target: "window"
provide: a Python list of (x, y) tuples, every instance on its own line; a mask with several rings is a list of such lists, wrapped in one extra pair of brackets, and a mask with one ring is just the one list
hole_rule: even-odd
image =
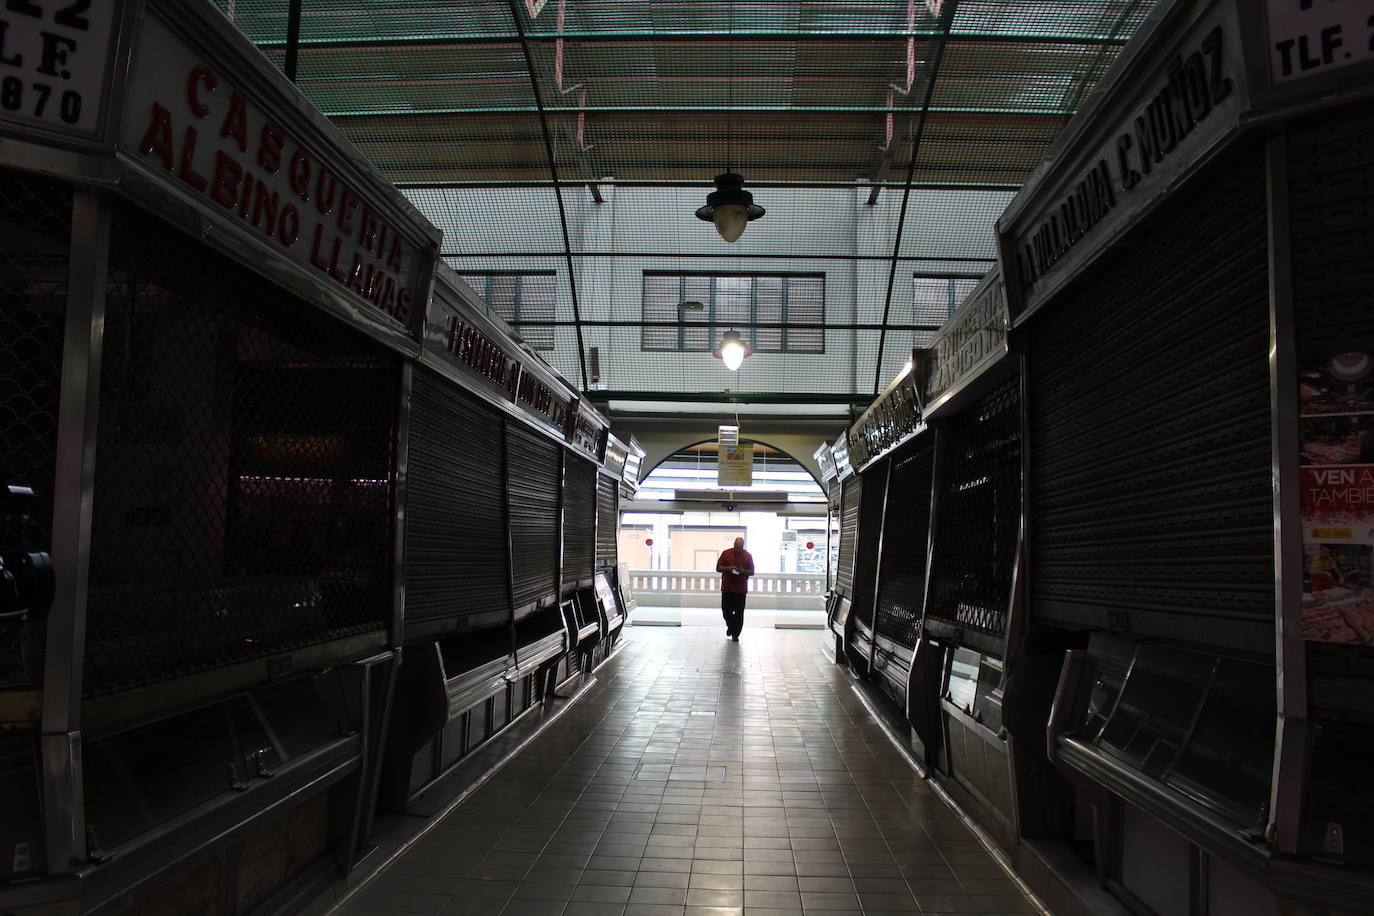
[[(825, 335), (820, 327), (790, 327), (795, 324), (820, 326), (824, 321), (825, 277), (821, 274), (699, 274), (646, 272), (643, 276), (643, 321), (648, 322), (678, 322), (677, 326), (647, 326), (642, 329), (642, 350), (708, 352), (716, 348), (724, 330), (737, 329), (752, 349), (758, 352), (791, 352), (824, 353)], [(679, 308), (682, 302), (701, 302), (701, 310), (690, 311)]]
[(911, 323), (917, 329), (914, 333), (914, 346), (925, 346), (933, 339), (935, 330), (939, 328), (977, 286), (981, 278), (957, 278), (934, 276), (925, 276), (917, 274), (914, 278), (913, 312)]
[(533, 273), (518, 273), (500, 272), (459, 274), (460, 278), (475, 290), (486, 303), (490, 311), (507, 322), (530, 347), (537, 350), (554, 350), (554, 326), (545, 324), (527, 324), (527, 322), (551, 322), (555, 320), (555, 290), (556, 274), (552, 271)]

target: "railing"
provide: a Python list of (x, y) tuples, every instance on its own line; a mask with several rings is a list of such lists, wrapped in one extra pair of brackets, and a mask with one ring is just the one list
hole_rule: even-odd
[[(721, 574), (714, 572), (667, 570), (630, 570), (630, 585), (642, 601), (652, 603), (654, 593), (689, 594), (706, 594), (720, 592)], [(763, 573), (750, 576), (748, 586), (752, 595), (802, 596), (824, 597), (826, 589), (824, 572), (818, 573)]]

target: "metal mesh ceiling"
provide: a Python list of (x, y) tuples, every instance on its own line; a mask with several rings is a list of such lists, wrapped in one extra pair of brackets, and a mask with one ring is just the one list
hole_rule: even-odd
[[(292, 0), (216, 0), (220, 7), (383, 172), (445, 233), (444, 258), (462, 274), (555, 274), (555, 313), (507, 312), (515, 328), (552, 320), (554, 346), (541, 354), (582, 387), (648, 399), (747, 393), (793, 400), (864, 402), (891, 377), (932, 328), (931, 284), (961, 289), (994, 264), (993, 223), (1154, 5), (1152, 0), (896, 0), (890, 2), (577, 0), (391, 0), (299, 0), (299, 38), (289, 41)], [(700, 352), (666, 354), (642, 350), (645, 272), (724, 277), (823, 274), (825, 353), (758, 353), (733, 376)], [(725, 167), (738, 171), (767, 213), (732, 246), (692, 215)], [(770, 330), (756, 306), (745, 320), (727, 316), (746, 338)]]

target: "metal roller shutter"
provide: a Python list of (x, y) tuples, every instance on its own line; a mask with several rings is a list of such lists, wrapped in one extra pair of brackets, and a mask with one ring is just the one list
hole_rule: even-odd
[(507, 490), (512, 558), (513, 604), (516, 611), (556, 597), (560, 547), (559, 536), (559, 512), (561, 473), (561, 445), (508, 419), (506, 436), (508, 471)]
[(473, 626), (491, 626), (506, 622), (510, 612), (507, 577), (508, 555), (505, 533), (505, 503), (503, 491), (504, 440), (500, 413), (455, 385), (424, 369), (416, 369), (413, 383), (406, 518), (406, 627), (447, 618)]
[(595, 464), (570, 452), (566, 457), (564, 480), (563, 526), (563, 556), (564, 584), (586, 583), (590, 585), (594, 572), (596, 549), (596, 524), (597, 474)]
[(1020, 375), (1012, 376), (952, 420), (949, 430), (949, 446), (943, 462), (925, 627), (939, 635), (996, 655), (1003, 653), (1021, 516), (1021, 418)]
[(878, 552), (888, 472), (888, 462), (884, 460), (861, 474), (864, 483), (860, 499), (854, 565), (854, 573), (851, 616), (871, 629), (873, 625), (874, 594), (878, 564)]
[(836, 592), (849, 597), (853, 591), (855, 546), (858, 533), (859, 509), (862, 486), (862, 479), (856, 475), (843, 482), (841, 490), (841, 520), (836, 581)]
[(889, 484), (880, 563), (880, 582), (876, 616), (876, 632), (906, 648), (914, 648), (923, 612), (934, 449), (934, 436), (927, 434), (912, 453), (895, 460)]
[(1033, 458), (1030, 469), (1031, 613), (1041, 623), (1116, 630), (1271, 654), (1274, 607), (1265, 189), (1261, 155), (1252, 150), (1217, 164), (1189, 184), (1179, 199), (1117, 245), (1119, 253), (1030, 326), (1027, 391)]
[(598, 474), (597, 487), (596, 556), (596, 566), (601, 567), (615, 566), (618, 560), (619, 498), (619, 480)]

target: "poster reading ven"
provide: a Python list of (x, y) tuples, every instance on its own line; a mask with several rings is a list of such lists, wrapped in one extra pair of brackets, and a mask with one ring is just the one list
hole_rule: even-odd
[(1374, 556), (1374, 353), (1348, 352), (1324, 356), (1304, 366), (1300, 379), (1301, 419), (1301, 492), (1304, 535), (1304, 590), (1302, 624), (1303, 638), (1314, 641), (1374, 645), (1374, 589), (1371, 585), (1371, 567)]

